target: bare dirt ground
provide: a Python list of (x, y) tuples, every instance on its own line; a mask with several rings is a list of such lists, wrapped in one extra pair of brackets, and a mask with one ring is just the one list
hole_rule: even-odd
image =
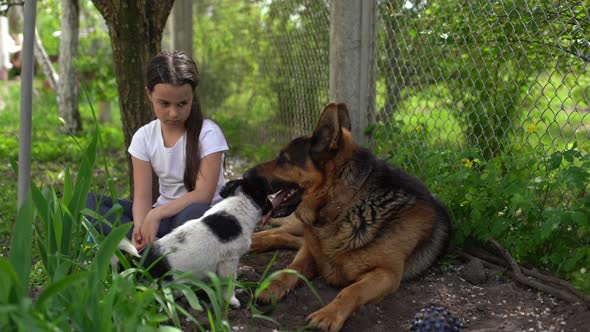
[[(362, 331), (381, 332), (409, 331), (411, 321), (419, 310), (431, 304), (448, 308), (452, 314), (461, 321), (464, 331), (490, 332), (499, 331), (569, 331), (590, 332), (590, 309), (583, 305), (569, 303), (532, 289), (523, 286), (503, 275), (502, 271), (488, 269), (480, 265), (474, 269), (473, 262), (467, 263), (450, 255), (421, 278), (403, 283), (398, 291), (388, 296), (381, 303), (365, 305), (350, 317), (343, 327), (342, 332), (358, 332)], [(334, 299), (340, 290), (327, 285), (320, 277), (312, 281), (313, 286), (321, 298), (321, 304), (307, 286), (303, 285), (291, 292), (268, 315), (280, 324), (254, 318), (248, 309), (231, 310), (228, 317), (233, 331), (306, 331), (306, 316)], [(258, 281), (275, 253), (270, 252), (261, 254), (247, 255), (242, 258), (238, 278), (242, 281)], [(278, 251), (278, 256), (270, 271), (275, 271), (286, 267), (291, 261), (295, 253), (291, 251)], [(245, 291), (237, 295), (243, 305), (249, 302), (251, 295)], [(236, 176), (243, 165), (234, 165), (238, 167), (230, 167), (230, 178)]]
[[(403, 283), (399, 291), (386, 297), (381, 303), (365, 305), (348, 320), (341, 331), (347, 332), (368, 331), (376, 332), (385, 331), (409, 331), (410, 322), (417, 311), (431, 304), (447, 307), (461, 322), (465, 331), (590, 331), (590, 310), (582, 305), (564, 302), (542, 293), (519, 285), (509, 279), (502, 277), (500, 271), (485, 269), (485, 278), (477, 286), (465, 280), (465, 264), (457, 259), (446, 259), (421, 278), (410, 282)], [(280, 326), (265, 320), (253, 320), (248, 310), (242, 309), (230, 311), (229, 320), (234, 331), (281, 331), (306, 330), (306, 316), (323, 306), (307, 286), (303, 285), (286, 296), (268, 316), (276, 320)], [(273, 253), (243, 256), (239, 278), (244, 281), (258, 281), (264, 270), (272, 259)], [(312, 283), (324, 304), (329, 303), (337, 294), (339, 290), (327, 285), (317, 277)], [(293, 251), (280, 251), (271, 271), (286, 267), (294, 255)], [(245, 292), (237, 295), (242, 303), (247, 303), (250, 295)]]

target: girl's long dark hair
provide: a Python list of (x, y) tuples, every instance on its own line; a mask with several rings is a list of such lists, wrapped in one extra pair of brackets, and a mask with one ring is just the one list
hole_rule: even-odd
[(186, 159), (184, 176), (183, 181), (186, 188), (189, 192), (194, 190), (200, 166), (199, 136), (202, 128), (203, 118), (196, 89), (199, 81), (199, 75), (197, 67), (194, 61), (184, 52), (175, 51), (173, 52), (163, 52), (152, 58), (147, 70), (147, 87), (148, 91), (152, 92), (156, 85), (162, 83), (177, 86), (188, 84), (192, 87), (193, 93), (192, 105), (188, 119), (185, 123), (186, 133)]

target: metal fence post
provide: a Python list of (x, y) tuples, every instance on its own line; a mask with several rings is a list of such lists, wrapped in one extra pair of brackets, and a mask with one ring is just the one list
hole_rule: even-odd
[(331, 0), (330, 49), (330, 77), (329, 92), (330, 100), (336, 102), (345, 102), (349, 110), (352, 123), (353, 136), (362, 146), (370, 143), (364, 131), (373, 120), (375, 105), (375, 47), (377, 12), (377, 0)]
[(192, 59), (194, 54), (193, 49), (193, 0), (175, 0), (170, 17), (167, 19), (170, 26), (171, 40), (171, 49), (174, 50), (185, 51)]
[(19, 210), (29, 192), (31, 182), (30, 175), (31, 142), (32, 118), (32, 102), (33, 70), (34, 40), (36, 16), (36, 0), (24, 1), (24, 17), (22, 59), (21, 86), (19, 144), (18, 186), (18, 200), (17, 202)]

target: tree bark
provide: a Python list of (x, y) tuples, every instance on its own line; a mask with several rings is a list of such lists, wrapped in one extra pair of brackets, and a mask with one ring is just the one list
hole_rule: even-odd
[(58, 83), (58, 112), (60, 117), (65, 121), (65, 126), (61, 130), (65, 133), (78, 134), (82, 129), (82, 124), (78, 106), (78, 85), (75, 68), (73, 62), (78, 53), (79, 29), (79, 5), (78, 0), (62, 0), (60, 52), (59, 55), (59, 65), (60, 79)]
[[(148, 64), (152, 57), (160, 51), (164, 27), (173, 5), (174, 0), (143, 0), (127, 1), (105, 0), (92, 0), (95, 6), (106, 21), (109, 31), (118, 88), (120, 112), (126, 148), (130, 144), (133, 134), (142, 126), (152, 120), (154, 116), (149, 101), (145, 92), (146, 81), (145, 72)], [(128, 159), (130, 184), (133, 191), (133, 182), (131, 162), (129, 157)], [(154, 188), (157, 183), (157, 179), (154, 179)]]

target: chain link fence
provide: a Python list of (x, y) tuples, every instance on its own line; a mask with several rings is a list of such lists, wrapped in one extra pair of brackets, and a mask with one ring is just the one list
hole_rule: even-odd
[(381, 145), (381, 153), (389, 154), (405, 151), (405, 164), (419, 174), (423, 156), (432, 150), (447, 151), (449, 159), (489, 160), (501, 154), (515, 156), (524, 148), (541, 149), (547, 154), (571, 146), (573, 141), (586, 142), (590, 136), (590, 78), (586, 72), (590, 58), (589, 34), (590, 30), (589, 1), (449, 1), (445, 2), (390, 0), (380, 2), (379, 7), (377, 106), (377, 139), (387, 143)]
[(376, 151), (424, 180), (449, 207), (457, 226), (454, 238), (459, 242), (468, 239), (488, 240), (497, 239), (517, 260), (563, 274), (580, 288), (589, 289), (586, 267), (589, 261), (588, 222), (590, 147), (590, 76), (587, 71), (590, 60), (590, 1), (503, 0), (497, 1), (449, 1), (390, 0), (379, 2), (377, 42), (376, 122), (369, 127)]
[[(347, 55), (347, 47), (360, 47), (374, 43), (375, 90), (368, 92), (373, 101), (364, 114), (354, 114), (353, 119), (371, 119), (365, 131), (374, 152), (422, 179), (450, 209), (457, 226), (454, 238), (459, 243), (468, 239), (499, 239), (517, 260), (561, 273), (578, 286), (590, 290), (586, 270), (589, 260), (590, 77), (587, 71), (590, 62), (590, 1), (502, 0), (485, 1), (378, 0), (375, 33), (362, 34), (358, 46), (356, 38), (344, 39), (352, 45), (330, 44), (330, 20), (348, 21), (329, 12), (338, 5), (352, 4), (327, 0), (200, 1), (197, 3), (195, 56), (202, 72), (201, 96), (205, 111), (223, 127), (231, 150), (248, 159), (247, 165), (276, 155), (278, 149), (294, 137), (311, 132), (334, 87), (330, 86), (330, 52)], [(376, 36), (368, 43), (364, 35)], [(346, 11), (354, 21), (354, 12)], [(349, 70), (350, 68), (333, 68), (333, 70)]]
[[(309, 132), (313, 127), (320, 111), (328, 99), (329, 7), (328, 1), (306, 0), (250, 1), (215, 0), (211, 1), (201, 1), (196, 4), (195, 54), (202, 77), (200, 94), (204, 110), (217, 120), (226, 130), (229, 142), (245, 154), (256, 157), (261, 150), (267, 149), (266, 157), (273, 155), (277, 149), (292, 138)], [(215, 40), (221, 44), (211, 44)]]
[[(524, 148), (541, 150), (548, 154), (571, 146), (572, 142), (586, 142), (590, 134), (590, 78), (586, 72), (590, 58), (588, 1), (470, 1), (466, 0), (442, 2), (399, 0), (378, 1), (376, 62), (375, 122), (366, 129), (381, 156), (391, 158), (419, 176), (425, 155), (432, 151), (445, 151), (449, 160), (488, 161), (499, 155), (518, 157)], [(196, 54), (203, 75), (201, 95), (205, 105), (221, 122), (225, 117), (240, 118), (235, 143), (256, 148), (271, 146), (276, 149), (293, 137), (310, 132), (322, 108), (328, 102), (330, 6), (329, 1), (293, 0), (265, 1), (220, 1), (200, 1), (196, 6), (197, 35)], [(207, 40), (223, 40), (224, 45), (211, 45)], [(224, 124), (232, 127), (233, 120)]]

